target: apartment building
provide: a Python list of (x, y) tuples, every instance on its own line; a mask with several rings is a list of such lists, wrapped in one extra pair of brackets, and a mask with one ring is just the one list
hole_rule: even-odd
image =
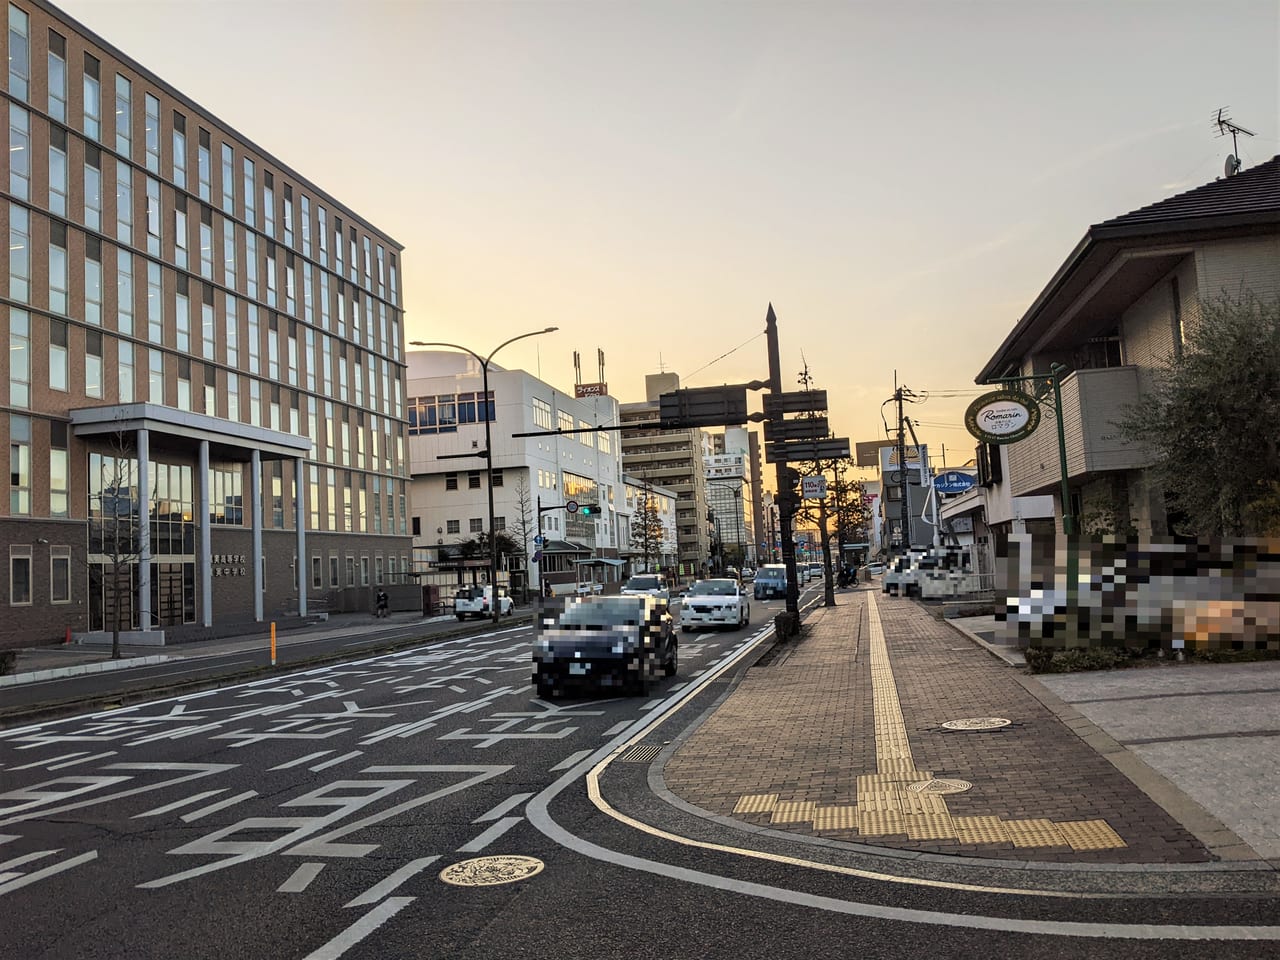
[(706, 481), (703, 457), (704, 448), (703, 431), (699, 428), (664, 430), (659, 427), (660, 395), (679, 389), (679, 377), (672, 373), (646, 375), (646, 401), (620, 404), (619, 417), (622, 425), (621, 444), (623, 468), (628, 475), (666, 488), (676, 493), (677, 557), (684, 575), (696, 575), (705, 569), (711, 555)]
[(0, 173), (0, 217), (9, 233), (0, 300), (8, 348), (0, 359), (0, 439), (9, 456), (10, 499), (0, 505), (0, 551), (9, 566), (0, 583), (0, 645), (123, 629), (144, 643), (307, 611), (319, 598), (338, 608), (357, 606), (376, 585), (405, 579), (409, 562), (400, 245), (338, 200), (47, 2), (6, 3), (8, 149)]

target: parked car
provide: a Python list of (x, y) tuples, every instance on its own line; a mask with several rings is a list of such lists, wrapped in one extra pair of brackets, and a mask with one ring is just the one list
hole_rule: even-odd
[(678, 639), (667, 603), (648, 596), (591, 596), (566, 599), (564, 607), (543, 621), (533, 645), (533, 680), (539, 697), (547, 698), (577, 686), (605, 689), (617, 689), (627, 694), (647, 695), (650, 682), (661, 668), (667, 677), (675, 676), (678, 668)]
[(619, 591), (622, 596), (647, 596), (664, 601), (670, 601), (670, 586), (664, 575), (657, 574), (643, 574), (630, 577)]
[(735, 579), (711, 579), (696, 581), (683, 596), (679, 612), (679, 630), (687, 632), (701, 626), (724, 626), (740, 628), (750, 623), (750, 603), (744, 587)]
[[(488, 586), (470, 586), (458, 591), (454, 598), (454, 612), (457, 620), (464, 621), (469, 615), (483, 619), (492, 615), (492, 588)], [(513, 614), (514, 604), (505, 587), (499, 587), (498, 598), (500, 615), (509, 616)]]
[(787, 583), (786, 566), (779, 564), (767, 564), (759, 567), (754, 578), (753, 595), (754, 599), (760, 600), (776, 597), (786, 597)]

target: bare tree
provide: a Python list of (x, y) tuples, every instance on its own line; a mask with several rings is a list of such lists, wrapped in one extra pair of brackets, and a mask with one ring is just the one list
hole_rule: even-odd
[(522, 548), (522, 562), (524, 574), (522, 602), (527, 602), (529, 586), (529, 544), (536, 532), (532, 517), (532, 497), (525, 474), (521, 473), (517, 476), (515, 485), (516, 501), (516, 514), (512, 527), (515, 538)]
[(142, 533), (140, 515), (140, 497), (148, 495), (138, 487), (138, 466), (134, 450), (125, 433), (117, 432), (108, 452), (101, 455), (101, 473), (96, 479), (98, 492), (91, 498), (89, 507), (88, 554), (102, 558), (105, 592), (111, 599), (112, 659), (120, 659), (120, 636), (126, 612), (130, 613), (128, 626), (133, 627), (134, 591), (134, 572), (142, 559)]

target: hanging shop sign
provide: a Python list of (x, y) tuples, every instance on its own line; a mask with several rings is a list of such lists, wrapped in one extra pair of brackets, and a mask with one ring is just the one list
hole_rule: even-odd
[(1032, 434), (1039, 424), (1041, 416), (1039, 407), (1035, 400), (1025, 394), (1008, 390), (999, 390), (980, 396), (969, 405), (965, 415), (965, 427), (978, 440), (986, 443), (1003, 444), (1018, 441)]

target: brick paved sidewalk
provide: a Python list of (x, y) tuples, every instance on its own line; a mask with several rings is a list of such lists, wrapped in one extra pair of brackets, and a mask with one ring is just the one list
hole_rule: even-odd
[[(912, 602), (862, 590), (840, 595), (838, 608), (817, 608), (806, 617), (806, 634), (774, 662), (751, 669), (732, 694), (669, 760), (662, 773), (668, 787), (680, 797), (711, 812), (778, 829), (881, 846), (1004, 859), (1075, 862), (1181, 863), (1211, 861), (1210, 851), (1019, 684), (1007, 668)], [(984, 717), (1008, 718), (1012, 724), (990, 732), (954, 732), (940, 727), (945, 721)]]

